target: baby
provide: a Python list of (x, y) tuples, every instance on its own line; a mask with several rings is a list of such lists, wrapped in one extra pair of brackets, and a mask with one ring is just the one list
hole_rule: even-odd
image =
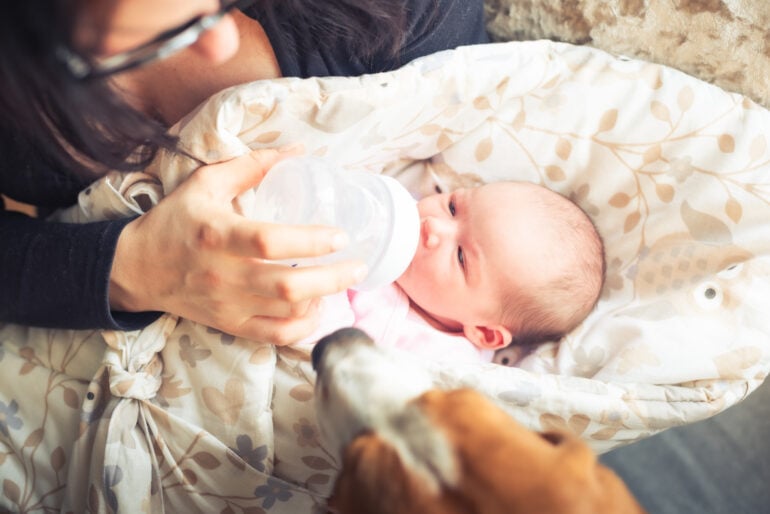
[(491, 359), (493, 351), (504, 347), (513, 341), (525, 343), (557, 338), (575, 328), (594, 307), (603, 285), (605, 265), (602, 240), (588, 216), (570, 200), (544, 187), (529, 183), (505, 181), (425, 197), (417, 203), (421, 221), (420, 243), (412, 262), (395, 284), (380, 290), (363, 292), (349, 291), (345, 297), (352, 317), (341, 322), (365, 329), (378, 343), (402, 348), (432, 358), (444, 360)]
[[(515, 358), (527, 344), (560, 337), (577, 326), (594, 307), (603, 284), (605, 263), (602, 240), (588, 216), (570, 200), (544, 187), (525, 182), (504, 181), (425, 197), (418, 202), (421, 230), (418, 248), (407, 270), (391, 285), (371, 291), (350, 291), (323, 298), (320, 327), (301, 343), (313, 344), (321, 337), (341, 327), (355, 326), (364, 330), (379, 344), (401, 348), (429, 359), (445, 361), (493, 360), (495, 351), (515, 342), (509, 349)], [(139, 191), (147, 176), (143, 174), (121, 174), (107, 177), (90, 188), (91, 194), (81, 196), (80, 202), (86, 202), (62, 213), (61, 221), (88, 222), (88, 213), (105, 212), (109, 205), (125, 206), (113, 198), (116, 191)], [(143, 193), (161, 196), (163, 192), (150, 189)]]

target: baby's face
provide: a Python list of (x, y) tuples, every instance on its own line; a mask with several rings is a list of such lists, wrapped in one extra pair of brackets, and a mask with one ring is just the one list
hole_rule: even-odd
[(552, 267), (551, 262), (558, 254), (558, 242), (549, 237), (550, 231), (543, 230), (547, 217), (533, 214), (542, 211), (536, 204), (537, 198), (530, 184), (501, 182), (470, 189), (460, 189), (451, 193), (432, 195), (420, 200), (418, 207), (421, 219), (421, 237), (416, 254), (408, 269), (397, 281), (414, 303), (450, 329), (458, 329), (465, 325), (493, 325), (501, 322), (502, 302), (521, 290), (536, 287)]

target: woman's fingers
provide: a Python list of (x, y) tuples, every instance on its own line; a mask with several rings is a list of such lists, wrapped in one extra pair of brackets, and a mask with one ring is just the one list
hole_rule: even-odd
[(317, 226), (282, 225), (251, 221), (238, 215), (234, 214), (227, 217), (222, 225), (222, 232), (223, 245), (228, 252), (237, 255), (272, 260), (319, 256), (337, 251), (347, 246), (349, 239), (345, 232), (333, 227)]
[(260, 263), (245, 279), (250, 289), (259, 295), (277, 299), (291, 303), (296, 303), (337, 293), (346, 290), (360, 282), (365, 278), (368, 271), (366, 265), (359, 261), (344, 261), (321, 266), (292, 267), (282, 264), (274, 264)]
[(279, 344), (287, 344), (306, 337), (317, 327), (319, 298), (343, 291), (361, 281), (366, 276), (366, 266), (359, 262), (351, 261), (319, 266), (293, 268), (286, 264), (268, 261), (287, 261), (323, 255), (339, 250), (346, 245), (347, 235), (333, 227), (282, 226), (248, 220), (237, 211), (232, 201), (245, 190), (256, 186), (270, 167), (280, 159), (298, 152), (297, 147), (282, 151), (260, 150), (227, 162), (202, 167), (148, 213), (126, 226), (121, 236), (115, 258), (115, 267), (128, 272), (114, 271), (110, 286), (110, 297), (112, 306), (130, 311), (157, 310), (169, 312), (238, 336)]
[(312, 334), (318, 326), (320, 321), (318, 309), (316, 308), (303, 317), (291, 318), (273, 318), (258, 316), (250, 318), (234, 331), (234, 335), (257, 341), (266, 341), (281, 346), (294, 343)]
[(279, 161), (287, 157), (300, 154), (302, 150), (302, 145), (291, 145), (276, 149), (272, 148), (252, 150), (248, 153), (225, 162), (205, 166), (196, 171), (193, 176), (198, 175), (197, 179), (211, 185), (210, 191), (215, 191), (226, 196), (228, 201), (236, 197), (246, 190), (256, 187), (261, 181), (269, 169)]
[(242, 302), (242, 307), (249, 310), (253, 315), (257, 315), (261, 317), (280, 318), (297, 318), (306, 316), (316, 307), (320, 300), (319, 298), (304, 300), (297, 302), (290, 302), (273, 298), (269, 298), (258, 296), (254, 296), (249, 299)]
[[(320, 299), (316, 299), (291, 305), (287, 303), (274, 300), (257, 299), (253, 301), (247, 301), (239, 302), (237, 306), (231, 305), (221, 313), (206, 312), (190, 313), (189, 318), (227, 333), (254, 341), (265, 342), (280, 345), (291, 344), (309, 336), (317, 329), (320, 321), (319, 309)], [(283, 315), (269, 316), (269, 312), (290, 313), (288, 317)]]

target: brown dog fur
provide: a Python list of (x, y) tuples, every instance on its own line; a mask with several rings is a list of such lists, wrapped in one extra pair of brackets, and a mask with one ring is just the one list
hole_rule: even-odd
[(575, 436), (565, 433), (538, 434), (525, 429), (479, 393), (465, 389), (453, 391), (429, 391), (415, 400), (436, 430), (441, 430), (454, 450), (459, 479), (455, 485), (444, 484), (436, 494), (417, 476), (404, 467), (396, 451), (375, 433), (369, 432), (359, 435), (346, 449), (341, 472), (328, 506), (340, 514), (567, 514), (640, 514), (645, 513), (623, 483), (611, 470), (600, 464), (591, 450)]

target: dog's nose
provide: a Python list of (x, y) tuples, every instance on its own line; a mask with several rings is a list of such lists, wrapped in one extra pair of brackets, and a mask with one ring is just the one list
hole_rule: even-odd
[(332, 340), (329, 335), (327, 335), (318, 341), (312, 350), (311, 354), (311, 358), (312, 366), (314, 371), (318, 372), (319, 368), (320, 361), (324, 352), (326, 347)]
[(325, 336), (318, 341), (312, 350), (311, 355), (312, 368), (318, 373), (323, 355), (330, 344), (344, 344), (342, 343), (352, 344), (354, 341), (366, 344), (373, 344), (371, 338), (363, 331), (357, 328), (351, 327), (347, 327), (335, 331)]

